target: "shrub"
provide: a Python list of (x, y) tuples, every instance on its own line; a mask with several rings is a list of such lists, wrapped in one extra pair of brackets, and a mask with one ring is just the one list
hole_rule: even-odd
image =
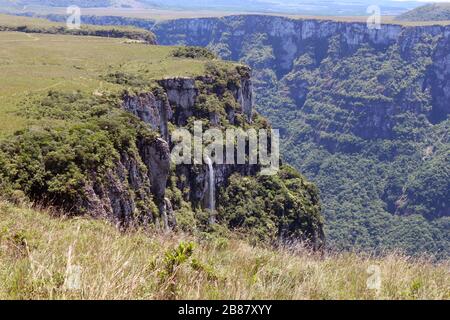
[(172, 52), (172, 56), (180, 58), (203, 59), (217, 59), (217, 56), (209, 50), (205, 48), (201, 47), (194, 47), (188, 46), (186, 47), (179, 47)]

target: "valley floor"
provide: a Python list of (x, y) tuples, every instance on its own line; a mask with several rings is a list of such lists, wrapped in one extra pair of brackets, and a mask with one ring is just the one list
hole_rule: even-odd
[(267, 299), (450, 299), (450, 263), (446, 261), (432, 264), (428, 258), (409, 258), (400, 254), (388, 254), (381, 258), (377, 258), (349, 253), (320, 255), (311, 254), (303, 250), (258, 248), (236, 238), (230, 239), (212, 235), (195, 237), (179, 234), (164, 234), (141, 230), (121, 232), (114, 226), (104, 221), (85, 218), (56, 218), (45, 212), (0, 202), (0, 299)]

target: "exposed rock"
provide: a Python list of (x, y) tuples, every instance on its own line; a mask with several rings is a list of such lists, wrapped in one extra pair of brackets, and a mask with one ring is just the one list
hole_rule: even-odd
[(175, 110), (174, 115), (174, 120), (177, 125), (182, 125), (186, 124), (187, 119), (193, 115), (193, 109), (198, 92), (197, 88), (195, 86), (195, 79), (191, 78), (174, 78), (170, 79), (165, 79), (158, 82), (164, 89), (166, 93), (168, 101)]
[(253, 100), (252, 84), (250, 79), (248, 78), (243, 78), (241, 82), (241, 86), (238, 90), (237, 97), (237, 99), (240, 103), (242, 109), (247, 118), (247, 121), (251, 122), (253, 106), (254, 101)]
[[(178, 126), (185, 125), (187, 119), (194, 115), (194, 106), (199, 92), (194, 81), (212, 82), (209, 77), (199, 77), (198, 79), (188, 78), (175, 78), (160, 80), (159, 83), (165, 92), (165, 96), (157, 98), (152, 92), (144, 93), (133, 96), (126, 95), (123, 99), (123, 108), (132, 113), (148, 124), (162, 133), (167, 129), (169, 121)], [(146, 146), (140, 143), (139, 148), (142, 159), (149, 169), (149, 176), (151, 181), (152, 191), (158, 199), (163, 199), (169, 167), (170, 150), (166, 141), (170, 141), (170, 137), (163, 139), (158, 139), (154, 144)], [(191, 183), (192, 196), (189, 200), (200, 204), (205, 197), (205, 189), (207, 182), (205, 170), (198, 172), (189, 168), (191, 166), (180, 166), (177, 173), (186, 175)], [(231, 88), (231, 92), (240, 106), (241, 111), (250, 122), (253, 109), (252, 84), (249, 77), (243, 77), (240, 86)], [(239, 171), (245, 174), (249, 174), (257, 170), (243, 167), (238, 168), (233, 166), (221, 165), (219, 169), (215, 169), (216, 182), (223, 183), (234, 172)], [(228, 109), (226, 117), (230, 120), (234, 120), (237, 111)], [(214, 125), (218, 124), (218, 115), (211, 112), (210, 117)], [(159, 200), (159, 204), (164, 203)]]
[(170, 150), (168, 144), (165, 140), (159, 138), (149, 144), (145, 142), (141, 141), (138, 142), (138, 146), (141, 157), (144, 163), (148, 169), (152, 192), (157, 200), (163, 203), (168, 175), (169, 175), (170, 165)]
[(123, 98), (123, 108), (136, 116), (146, 123), (150, 124), (153, 129), (159, 131), (164, 139), (168, 142), (169, 136), (167, 124), (172, 115), (172, 110), (167, 100), (165, 99), (157, 99), (153, 93), (142, 93), (137, 95), (125, 95)]
[(79, 207), (84, 208), (90, 215), (103, 217), (111, 219), (121, 226), (125, 226), (131, 223), (137, 218), (143, 222), (150, 222), (154, 220), (154, 213), (149, 211), (145, 212), (140, 216), (135, 216), (138, 212), (137, 207), (137, 202), (142, 201), (146, 202), (151, 201), (150, 190), (150, 183), (145, 171), (140, 167), (139, 160), (124, 153), (114, 169), (111, 169), (107, 172), (105, 181), (97, 181), (95, 172), (92, 173), (91, 182), (84, 187), (85, 197), (85, 203), (80, 204)]

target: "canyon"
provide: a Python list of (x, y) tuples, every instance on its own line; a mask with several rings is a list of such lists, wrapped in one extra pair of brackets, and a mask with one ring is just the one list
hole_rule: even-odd
[[(330, 247), (341, 249), (381, 250), (399, 248), (409, 253), (428, 251), (447, 256), (450, 241), (449, 234), (449, 124), (448, 120), (450, 93), (450, 26), (403, 26), (399, 24), (382, 24), (380, 29), (370, 29), (363, 23), (334, 21), (323, 19), (293, 19), (282, 17), (255, 15), (243, 15), (218, 18), (180, 19), (161, 21), (116, 17), (84, 16), (85, 23), (113, 25), (134, 25), (155, 32), (159, 45), (184, 45), (205, 47), (224, 59), (242, 62), (252, 67), (255, 109), (269, 119), (274, 128), (280, 129), (283, 158), (317, 184), (320, 189), (324, 215), (326, 219), (325, 229)], [(63, 21), (64, 16), (50, 15), (47, 19)], [(216, 172), (216, 179), (220, 179), (222, 173)]]
[(424, 26), (405, 26), (394, 24), (382, 24), (379, 29), (369, 29), (365, 23), (343, 22), (315, 19), (301, 19), (256, 15), (215, 18), (179, 19), (155, 22), (130, 18), (104, 17), (85, 17), (89, 23), (133, 24), (151, 30), (156, 34), (158, 43), (165, 45), (182, 45), (206, 47), (224, 59), (243, 62), (252, 67), (256, 109), (269, 119), (275, 128), (280, 128), (282, 135), (282, 148), (284, 159), (318, 184), (324, 206), (327, 233), (331, 247), (346, 249), (384, 250), (380, 248), (401, 248), (409, 253), (428, 251), (446, 255), (449, 247), (449, 156), (448, 117), (450, 109), (450, 27), (438, 25)]

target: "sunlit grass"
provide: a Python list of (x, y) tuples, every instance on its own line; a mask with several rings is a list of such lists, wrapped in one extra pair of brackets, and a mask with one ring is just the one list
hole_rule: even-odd
[(120, 71), (140, 74), (143, 78), (149, 81), (166, 77), (189, 76), (195, 76), (205, 74), (205, 61), (199, 60), (174, 58), (171, 54), (173, 47), (168, 47), (126, 43), (125, 39), (116, 39), (62, 35), (34, 34), (28, 34), (16, 32), (0, 32), (0, 65), (1, 69), (0, 86), (0, 137), (10, 134), (30, 124), (29, 120), (21, 118), (17, 113), (24, 105), (27, 95), (38, 93), (45, 93), (52, 89), (69, 91), (80, 90), (91, 94), (97, 90), (114, 89), (114, 85), (102, 81), (102, 77), (109, 72)]
[[(46, 212), (11, 205), (3, 202), (0, 206), (0, 299), (243, 299), (450, 299), (450, 266), (448, 262), (433, 263), (425, 257), (415, 259), (394, 253), (378, 258), (350, 253), (324, 255), (313, 254), (301, 249), (295, 253), (289, 248), (279, 249), (254, 247), (241, 240), (217, 238), (207, 241), (201, 241), (195, 237), (177, 233), (163, 234), (155, 230), (137, 230), (121, 232), (105, 221), (86, 218), (62, 218), (52, 217)], [(380, 269), (381, 288), (378, 292), (367, 287), (369, 265)], [(70, 266), (81, 267), (79, 287), (69, 288), (65, 282)], [(192, 254), (180, 251), (191, 242), (195, 244)], [(179, 248), (177, 258), (168, 258), (168, 252), (176, 253), (175, 248)], [(169, 272), (168, 263), (174, 263), (175, 268)]]

